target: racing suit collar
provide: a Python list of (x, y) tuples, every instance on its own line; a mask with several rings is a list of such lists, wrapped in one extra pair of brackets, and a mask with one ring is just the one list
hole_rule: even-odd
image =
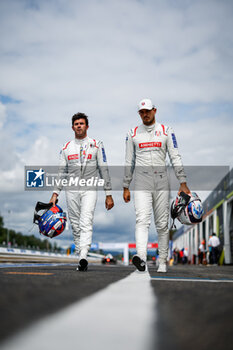
[(142, 124), (146, 131), (149, 132), (153, 131), (154, 130), (156, 126), (156, 121), (154, 124), (150, 125), (146, 126), (148, 125)]
[(88, 136), (84, 137), (86, 138), (80, 139), (75, 138), (75, 142), (80, 145), (81, 144), (86, 143), (88, 140)]

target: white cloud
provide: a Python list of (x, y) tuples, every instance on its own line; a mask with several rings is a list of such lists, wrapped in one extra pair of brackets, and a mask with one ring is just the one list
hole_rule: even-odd
[(6, 118), (6, 108), (0, 101), (0, 129), (2, 128)]
[[(109, 164), (124, 164), (124, 141), (127, 130), (140, 122), (137, 114), (136, 104), (143, 97), (151, 97), (158, 107), (158, 120), (175, 128), (181, 153), (185, 164), (232, 165), (232, 104), (233, 77), (232, 60), (233, 53), (232, 36), (232, 4), (227, 1), (158, 1), (138, 1), (130, 0), (113, 2), (92, 0), (87, 2), (75, 1), (10, 1), (2, 0), (0, 4), (0, 21), (1, 39), (0, 62), (0, 95), (8, 96), (19, 102), (10, 101), (7, 105), (0, 101), (1, 171), (0, 186), (1, 192), (7, 193), (20, 192), (22, 201), (26, 201), (27, 195), (23, 191), (23, 167), (27, 164), (56, 164), (61, 145), (73, 137), (70, 122), (71, 116), (78, 111), (85, 111), (90, 117), (89, 136), (104, 140)], [(96, 222), (109, 224), (124, 216), (124, 210), (119, 201), (119, 210), (107, 217), (101, 209), (97, 209)], [(221, 111), (213, 116), (212, 112), (216, 104), (220, 106), (229, 105), (229, 109), (225, 112)], [(24, 217), (19, 216), (18, 225), (23, 224)], [(5, 203), (11, 203), (6, 195)], [(181, 109), (185, 106), (185, 112)]]
[(233, 119), (223, 115), (219, 115), (218, 117), (208, 118), (196, 121), (194, 120), (185, 123), (177, 123), (177, 132), (179, 143), (179, 148), (182, 154), (183, 161), (185, 165), (200, 165), (211, 166), (215, 165), (220, 166), (233, 166), (233, 158), (232, 151), (233, 143), (232, 139)]

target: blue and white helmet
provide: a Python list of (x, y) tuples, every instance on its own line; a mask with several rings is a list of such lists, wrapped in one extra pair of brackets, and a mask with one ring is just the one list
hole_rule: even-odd
[(192, 225), (201, 222), (204, 212), (202, 203), (200, 199), (196, 193), (195, 192), (191, 192), (191, 196), (189, 201), (187, 205), (185, 207), (179, 214), (177, 217), (178, 220), (183, 224), (188, 225)]
[[(67, 220), (65, 211), (64, 213), (62, 209), (62, 208), (57, 205), (54, 208), (52, 203), (47, 203), (37, 202), (34, 215), (34, 218), (33, 222), (37, 224), (38, 224), (40, 233), (47, 237), (53, 238), (61, 234), (64, 230), (66, 226), (66, 220)], [(39, 212), (42, 211), (41, 215), (37, 212)]]

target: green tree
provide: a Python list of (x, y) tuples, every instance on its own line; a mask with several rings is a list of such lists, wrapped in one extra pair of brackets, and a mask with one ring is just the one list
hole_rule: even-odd
[(4, 227), (4, 221), (2, 216), (0, 216), (0, 229)]
[(43, 239), (38, 238), (33, 235), (24, 235), (20, 232), (16, 232), (10, 229), (8, 233), (8, 229), (4, 227), (4, 221), (2, 216), (0, 216), (0, 244), (3, 244), (3, 242), (7, 242), (7, 232), (9, 235), (9, 240), (12, 244), (22, 248), (26, 248), (30, 246), (31, 249), (36, 249), (38, 248), (42, 250), (54, 250), (61, 251), (61, 247), (57, 247), (56, 242), (52, 245), (47, 238), (42, 240)]

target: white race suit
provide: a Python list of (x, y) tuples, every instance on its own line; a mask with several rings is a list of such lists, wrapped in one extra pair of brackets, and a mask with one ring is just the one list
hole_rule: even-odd
[[(80, 260), (87, 257), (87, 253), (91, 245), (93, 228), (93, 220), (97, 197), (97, 187), (93, 185), (92, 187), (88, 185), (88, 181), (103, 179), (104, 183), (104, 188), (106, 195), (111, 195), (111, 184), (103, 142), (87, 137), (83, 139), (75, 139), (65, 144), (60, 153), (58, 181), (59, 180), (67, 181), (69, 185), (66, 189), (66, 198), (69, 218), (71, 223), (76, 251), (79, 255)], [(54, 193), (59, 194), (62, 188), (64, 188), (64, 183), (59, 183), (54, 189)], [(81, 182), (75, 183), (75, 179)], [(99, 172), (100, 177), (97, 176)]]
[(168, 248), (169, 232), (168, 228), (169, 212), (169, 186), (165, 161), (167, 152), (172, 163), (176, 176), (180, 183), (186, 182), (186, 177), (182, 163), (181, 156), (179, 155), (176, 138), (172, 129), (156, 122), (154, 125), (147, 126), (143, 124), (129, 131), (126, 138), (126, 148), (125, 171), (123, 187), (128, 188), (132, 180), (135, 171), (135, 184), (134, 201), (136, 216), (136, 231), (135, 231), (137, 254), (146, 262), (147, 254), (148, 232), (151, 220), (152, 209), (153, 211), (155, 224), (158, 233), (159, 253), (160, 262), (165, 263), (168, 255)]

